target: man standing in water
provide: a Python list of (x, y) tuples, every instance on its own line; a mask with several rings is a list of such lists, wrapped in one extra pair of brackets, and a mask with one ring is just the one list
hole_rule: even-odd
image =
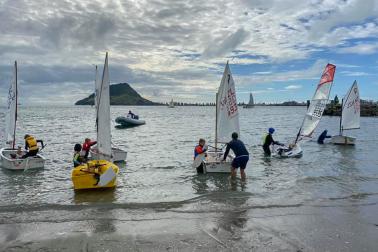
[(241, 140), (238, 139), (238, 135), (235, 131), (233, 134), (232, 132), (232, 139), (227, 145), (226, 150), (224, 154), (223, 161), (225, 161), (229, 153), (230, 149), (234, 152), (235, 156), (235, 157), (232, 162), (231, 173), (231, 177), (234, 178), (236, 177), (236, 170), (240, 167), (241, 180), (245, 180), (246, 178), (245, 169), (247, 164), (249, 160), (249, 153), (246, 148), (244, 144)]

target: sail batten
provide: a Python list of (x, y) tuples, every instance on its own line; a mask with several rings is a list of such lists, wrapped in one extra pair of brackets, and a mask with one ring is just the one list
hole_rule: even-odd
[(13, 78), (8, 92), (7, 107), (7, 111), (5, 119), (6, 124), (5, 131), (5, 136), (6, 142), (10, 147), (14, 149), (15, 145), (16, 130), (17, 112), (17, 79), (17, 62), (15, 62), (14, 67)]
[(96, 90), (96, 98), (97, 106), (96, 104), (97, 114), (97, 144), (99, 153), (111, 157), (111, 134), (110, 121), (111, 123), (110, 116), (110, 96), (109, 87), (110, 83), (109, 79), (108, 60), (108, 53), (106, 53), (105, 61), (104, 66), (103, 73), (101, 81), (96, 81), (96, 87), (98, 82), (99, 82), (98, 86), (98, 90)]
[(344, 96), (342, 107), (341, 122), (340, 127), (341, 125), (341, 131), (346, 130), (352, 129), (356, 129), (360, 128), (360, 99), (358, 86), (356, 81), (354, 81), (354, 82), (345, 97)]
[(216, 137), (215, 141), (221, 143), (225, 143), (229, 141), (230, 137), (233, 132), (237, 132), (239, 134), (240, 131), (239, 126), (239, 116), (236, 95), (235, 88), (235, 84), (230, 70), (228, 62), (227, 62), (220, 85), (218, 90), (216, 106), (216, 114), (217, 112), (216, 121)]
[(323, 72), (320, 80), (309, 106), (298, 135), (296, 141), (300, 140), (306, 137), (310, 137), (319, 123), (322, 116), (325, 108), (328, 102), (329, 96), (333, 81), (336, 68), (336, 66), (331, 64), (327, 64)]

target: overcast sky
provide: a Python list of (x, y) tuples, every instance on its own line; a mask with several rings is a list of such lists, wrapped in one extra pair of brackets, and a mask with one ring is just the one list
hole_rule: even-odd
[(295, 99), (303, 102), (310, 98), (327, 62), (334, 63), (337, 67), (332, 95), (343, 96), (355, 79), (359, 82), (362, 98), (378, 100), (378, 0), (312, 0), (308, 1), (288, 0), (279, 1), (269, 0), (237, 0), (233, 1), (213, 0), (158, 0), (154, 1), (134, 0), (76, 0), (0, 0), (0, 98), (3, 105), (11, 78), (13, 61), (18, 60), (21, 103), (28, 104), (50, 103), (55, 104), (72, 104), (78, 99), (86, 97), (94, 88), (94, 64), (103, 65), (105, 51), (109, 51), (109, 66), (111, 83), (127, 82), (149, 100), (166, 102), (171, 99), (186, 102), (203, 102), (214, 101), (215, 92), (220, 82), (225, 63), (228, 59), (234, 77), (239, 101), (248, 101), (249, 92), (253, 92), (257, 102), (275, 102)]

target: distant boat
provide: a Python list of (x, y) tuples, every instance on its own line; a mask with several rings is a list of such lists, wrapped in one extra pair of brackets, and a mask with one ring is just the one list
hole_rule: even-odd
[(10, 146), (7, 148), (2, 148), (0, 151), (0, 162), (2, 167), (7, 169), (14, 170), (22, 170), (38, 168), (43, 168), (45, 163), (45, 159), (40, 153), (35, 156), (26, 158), (20, 158), (20, 156), (27, 153), (24, 151), (18, 155), (15, 147), (16, 137), (16, 124), (17, 120), (18, 90), (18, 82), (17, 63), (15, 60), (14, 67), (14, 72), (13, 79), (10, 86), (8, 93), (7, 110), (5, 122), (5, 136), (6, 144)]
[(198, 155), (193, 163), (193, 167), (196, 168), (202, 164), (204, 173), (230, 173), (230, 168), (233, 157), (230, 153), (224, 163), (223, 160), (224, 151), (218, 147), (219, 142), (224, 144), (229, 142), (233, 132), (237, 132), (239, 135), (239, 116), (237, 103), (235, 89), (235, 85), (229, 66), (228, 62), (227, 62), (219, 88), (216, 94), (216, 106), (215, 139), (215, 146), (214, 150), (208, 152), (206, 157), (202, 154)]
[(145, 123), (145, 121), (138, 118), (140, 117), (136, 115), (135, 116), (133, 119), (131, 116), (127, 115), (127, 117), (121, 116), (117, 117), (115, 120), (115, 121), (118, 125), (114, 126), (117, 128), (125, 128), (138, 126), (146, 124)]
[(313, 97), (308, 108), (300, 128), (293, 146), (278, 148), (275, 152), (281, 157), (298, 157), (302, 156), (302, 150), (299, 144), (307, 139), (310, 139), (314, 131), (321, 119), (325, 108), (329, 100), (329, 96), (330, 92), (333, 82), (336, 66), (331, 64), (327, 64), (323, 72), (320, 80)]
[(342, 110), (341, 114), (340, 121), (339, 135), (332, 136), (331, 141), (332, 143), (342, 145), (355, 145), (356, 137), (347, 136), (343, 135), (343, 131), (346, 130), (356, 129), (360, 128), (360, 99), (358, 86), (355, 80), (353, 84), (346, 95), (342, 101)]
[(96, 123), (97, 135), (97, 146), (91, 149), (90, 153), (93, 159), (103, 159), (114, 162), (120, 162), (125, 161), (127, 156), (127, 152), (117, 147), (113, 147), (111, 142), (110, 113), (110, 93), (109, 88), (110, 84), (109, 80), (108, 57), (108, 52), (106, 55), (103, 72), (102, 79), (100, 82), (97, 71), (97, 66), (96, 69), (95, 92)]
[(250, 108), (254, 107), (254, 101), (252, 93), (250, 93), (250, 98), (248, 104), (246, 104), (242, 107), (245, 108)]
[(174, 99), (172, 99), (169, 104), (168, 107), (170, 108), (174, 108), (175, 106), (173, 100)]

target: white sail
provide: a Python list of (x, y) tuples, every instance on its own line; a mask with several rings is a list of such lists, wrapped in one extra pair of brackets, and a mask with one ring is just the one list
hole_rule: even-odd
[(109, 79), (108, 62), (108, 53), (106, 53), (105, 63), (104, 66), (102, 78), (99, 89), (97, 103), (98, 101), (97, 116), (97, 145), (99, 153), (111, 157), (111, 134), (110, 121), (111, 123), (110, 116), (110, 94), (109, 87), (110, 83)]
[(101, 80), (99, 79), (98, 72), (98, 67), (96, 64), (95, 69), (95, 86), (94, 101), (95, 107), (97, 112), (98, 108), (98, 106), (99, 102), (98, 102), (100, 87), (101, 89)]
[(346, 95), (343, 100), (342, 109), (341, 126), (341, 130), (354, 129), (356, 129), (360, 127), (360, 99), (358, 86), (356, 81), (355, 80), (353, 84)]
[(17, 97), (18, 93), (17, 88), (17, 61), (16, 63), (15, 61), (14, 68), (13, 78), (8, 92), (7, 109), (5, 120), (6, 122), (5, 131), (5, 135), (6, 143), (10, 145), (11, 148), (14, 148), (15, 142), (16, 121), (17, 119)]
[(327, 64), (321, 78), (314, 95), (311, 101), (304, 119), (299, 134), (298, 132), (297, 141), (305, 137), (311, 137), (311, 136), (321, 119), (324, 110), (328, 102), (329, 96), (333, 81), (336, 68), (336, 66), (331, 64)]
[(235, 85), (229, 66), (227, 62), (220, 85), (218, 91), (216, 108), (217, 112), (216, 135), (216, 142), (220, 142), (222, 143), (229, 142), (231, 138), (231, 134), (236, 131), (239, 135), (239, 118), (237, 102), (235, 89)]

